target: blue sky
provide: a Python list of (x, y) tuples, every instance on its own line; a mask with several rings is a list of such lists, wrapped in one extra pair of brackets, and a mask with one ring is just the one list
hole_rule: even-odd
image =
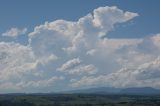
[(160, 88), (160, 60), (159, 56), (160, 52), (160, 35), (159, 30), (160, 26), (159, 22), (160, 14), (158, 13), (160, 1), (156, 0), (153, 1), (149, 0), (135, 0), (129, 1), (123, 0), (119, 1), (115, 0), (64, 0), (20, 0), (0, 0), (0, 12), (1, 16), (0, 21), (0, 87), (0, 93), (17, 92), (52, 92), (56, 91), (95, 87), (101, 86), (118, 87), (122, 88), (129, 87), (142, 87), (146, 86)]

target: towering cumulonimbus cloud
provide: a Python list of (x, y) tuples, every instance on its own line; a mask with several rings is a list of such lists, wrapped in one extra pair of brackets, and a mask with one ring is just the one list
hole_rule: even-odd
[(126, 38), (122, 39), (114, 38), (107, 38), (108, 32), (113, 30), (115, 24), (125, 23), (140, 15), (136, 13), (125, 11), (119, 9), (115, 6), (111, 7), (105, 6), (107, 7), (100, 7), (94, 10), (93, 13), (90, 13), (76, 21), (57, 20), (52, 22), (46, 22), (43, 24), (35, 27), (33, 32), (28, 33), (28, 44), (24, 45), (19, 43), (11, 42), (0, 42), (0, 88), (1, 92), (17, 92), (15, 91), (24, 92), (43, 92), (48, 91), (69, 89), (73, 87), (79, 87), (79, 88), (95, 86), (113, 86), (118, 87), (141, 86), (150, 86), (160, 88), (159, 82), (160, 70), (159, 58), (160, 48), (159, 38), (160, 40), (160, 34), (153, 35), (152, 37), (144, 38)]

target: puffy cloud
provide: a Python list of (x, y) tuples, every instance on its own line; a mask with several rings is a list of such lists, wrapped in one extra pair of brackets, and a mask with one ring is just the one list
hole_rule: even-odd
[(105, 35), (106, 33), (112, 29), (114, 24), (117, 23), (122, 23), (127, 21), (139, 15), (137, 13), (127, 12), (129, 11), (125, 12), (119, 9), (115, 6), (111, 7), (105, 6), (107, 7), (99, 7), (99, 8), (94, 10), (93, 15), (94, 13), (93, 18), (94, 16), (93, 23), (93, 24), (101, 30), (98, 35), (101, 36)]
[[(86, 49), (93, 49), (96, 44), (102, 41), (100, 37), (107, 34), (107, 33), (113, 29), (114, 24), (119, 23), (125, 22), (139, 15), (136, 13), (129, 12), (125, 12), (121, 10), (116, 7), (111, 7), (105, 6), (107, 7), (101, 7), (97, 9), (94, 10), (93, 15), (91, 13), (81, 18), (76, 22), (67, 21), (61, 20), (54, 21), (49, 23), (47, 22), (43, 25), (42, 25), (35, 27), (34, 31), (29, 34), (30, 41), (29, 39), (30, 45), (34, 48), (39, 48), (37, 49), (37, 53), (41, 54), (42, 52), (43, 51), (51, 53), (52, 52), (59, 54), (60, 53), (62, 54), (64, 51), (69, 53), (86, 51)], [(50, 48), (55, 48), (53, 49), (48, 49)], [(59, 42), (63, 42), (64, 43), (59, 43)]]
[[(46, 74), (44, 70), (39, 70), (38, 68), (41, 64), (44, 66), (50, 62), (51, 61), (53, 61), (57, 59), (57, 57), (53, 55), (47, 56), (45, 58), (43, 57), (36, 57), (31, 47), (22, 45), (21, 44), (13, 43), (0, 42), (0, 80), (0, 86), (1, 92), (7, 92), (7, 90), (13, 92), (11, 91), (22, 90), (23, 93), (26, 89), (22, 87), (25, 86), (30, 82), (34, 82), (32, 84), (40, 84), (44, 83), (49, 84), (53, 84), (50, 82), (54, 82), (60, 80), (62, 80), (62, 76), (60, 79), (58, 76), (54, 76), (54, 74), (51, 79), (45, 80), (46, 79), (45, 76)], [(44, 86), (41, 87), (37, 85), (33, 86), (39, 88), (43, 88)], [(53, 79), (56, 77), (55, 81), (52, 80)], [(26, 83), (21, 83), (21, 82), (25, 82)], [(52, 77), (51, 76), (47, 76), (50, 77)], [(38, 81), (33, 81), (36, 80)], [(22, 85), (23, 84), (25, 85)]]
[(81, 80), (77, 80), (73, 79), (75, 80), (71, 79), (71, 82), (70, 86), (75, 87), (87, 86), (91, 86), (101, 84), (103, 83), (104, 84), (105, 79), (106, 81), (106, 76), (101, 75), (97, 77), (91, 76), (85, 76), (80, 79)]
[(50, 86), (54, 86), (54, 83), (57, 81), (63, 80), (65, 78), (61, 76), (58, 76), (60, 77), (54, 76), (48, 79), (45, 79), (34, 81), (21, 82), (16, 85), (21, 88), (27, 88), (25, 87), (30, 88), (37, 88), (37, 89), (46, 87)]
[(40, 58), (38, 58), (36, 62), (40, 64), (44, 65), (52, 61), (55, 61), (59, 58), (53, 54), (52, 54), (48, 56), (44, 56)]
[(93, 65), (91, 64), (89, 65), (80, 65), (69, 70), (65, 70), (66, 73), (77, 75), (90, 74), (88, 75), (95, 74), (97, 73), (97, 68)]
[(17, 36), (26, 34), (27, 30), (27, 28), (20, 29), (18, 28), (10, 28), (12, 29), (5, 31), (7, 32), (2, 33), (2, 36), (14, 37), (18, 37)]
[(95, 74), (97, 72), (97, 68), (93, 65), (92, 64), (88, 65), (81, 64), (81, 60), (79, 58), (75, 58), (73, 59), (72, 59), (63, 64), (61, 67), (57, 68), (57, 71), (64, 72), (65, 72), (69, 74), (75, 74), (79, 75), (87, 73), (85, 74)]
[(17, 90), (19, 92), (25, 93), (24, 92), (28, 93), (33, 92), (40, 92), (38, 91), (43, 92), (47, 92), (43, 90), (45, 89), (44, 88), (50, 87), (54, 87), (56, 82), (59, 81), (63, 80), (65, 78), (61, 76), (54, 76), (48, 79), (35, 80), (25, 81), (20, 81), (16, 83), (12, 82), (7, 82), (0, 85), (0, 89), (2, 93), (2, 91), (10, 93), (11, 92), (16, 92), (17, 94)]
[(158, 58), (150, 62), (142, 64), (137, 67), (133, 69), (125, 68), (123, 68), (116, 72), (104, 75), (94, 76), (85, 76), (83, 77), (79, 80), (72, 81), (72, 82), (71, 86), (75, 87), (84, 86), (104, 85), (118, 87), (143, 87), (148, 86), (155, 87), (159, 88), (160, 86), (159, 82), (160, 72), (160, 59)]
[(0, 77), (1, 77), (1, 81), (6, 80), (8, 80), (14, 77), (19, 77), (19, 74), (23, 74), (26, 73), (26, 75), (28, 70), (28, 72), (30, 71), (35, 67), (34, 60), (34, 55), (30, 47), (19, 45), (21, 44), (9, 43), (1, 42), (0, 45), (0, 50), (1, 48), (0, 55), (0, 68), (1, 72)]
[(90, 56), (95, 55), (93, 54), (97, 51), (94, 49), (92, 49), (86, 52), (88, 53), (85, 54), (90, 55), (92, 55)]
[(63, 71), (74, 68), (75, 67), (81, 63), (79, 62), (81, 62), (79, 58), (75, 58), (73, 59), (72, 59), (63, 64), (60, 68), (57, 68), (58, 71)]
[[(113, 30), (115, 24), (122, 23), (126, 22), (139, 15), (136, 13), (123, 11), (114, 6), (110, 7), (106, 6), (107, 7), (100, 7), (94, 10), (93, 13), (90, 13), (76, 21), (72, 21), (58, 20), (51, 22), (47, 22), (42, 25), (36, 26), (33, 32), (29, 33), (28, 38), (29, 43), (26, 46), (21, 44), (16, 43), (12, 43), (0, 42), (0, 87), (1, 91), (6, 91), (2, 89), (8, 88), (16, 90), (28, 90), (33, 91), (32, 88), (43, 90), (53, 90), (57, 88), (60, 89), (64, 89), (64, 86), (68, 88), (70, 84), (72, 87), (95, 86), (101, 85), (106, 86), (126, 87), (131, 86), (150, 86), (159, 87), (158, 79), (159, 75), (159, 62), (155, 62), (155, 58), (159, 56), (160, 49), (159, 38), (159, 34), (146, 38), (134, 38), (127, 39), (107, 38), (108, 32)], [(8, 35), (2, 35), (5, 36), (11, 35), (10, 33), (16, 33), (14, 28), (14, 31), (8, 31), (9, 33)], [(17, 36), (22, 32), (18, 30), (17, 33), (11, 36)], [(14, 88), (11, 86), (15, 85)]]
[(83, 73), (92, 74), (96, 74), (97, 72), (97, 68), (93, 65), (89, 64), (91, 65), (82, 65), (75, 68), (69, 71), (69, 74), (85, 74)]
[[(47, 22), (43, 25), (42, 25), (35, 27), (34, 31), (29, 34), (29, 44), (28, 46), (32, 48), (32, 52), (34, 53), (35, 59), (36, 69), (40, 70), (42, 69), (46, 70), (45, 66), (42, 65), (45, 64), (53, 64), (51, 65), (47, 65), (49, 71), (50, 70), (57, 70), (57, 72), (64, 72), (69, 74), (80, 75), (87, 74), (89, 75), (94, 74), (98, 72), (99, 65), (95, 65), (97, 64), (93, 62), (98, 60), (96, 59), (98, 58), (103, 59), (102, 62), (108, 61), (107, 59), (110, 53), (111, 49), (115, 50), (126, 45), (134, 45), (138, 43), (140, 41), (136, 40), (123, 40), (125, 41), (117, 40), (113, 41), (115, 40), (102, 39), (101, 37), (105, 35), (114, 28), (114, 24), (119, 23), (125, 22), (139, 15), (136, 13), (129, 12), (125, 12), (121, 10), (116, 7), (111, 7), (105, 6), (107, 7), (101, 7), (93, 11), (93, 14), (89, 13), (89, 14), (81, 18), (76, 22), (62, 20), (58, 20), (51, 22)], [(93, 60), (85, 60), (85, 59), (87, 55), (94, 55)], [(61, 67), (55, 69), (54, 67), (60, 66), (61, 64)], [(58, 61), (53, 63), (52, 59)], [(80, 57), (78, 58), (73, 58), (75, 57)], [(108, 54), (108, 56), (105, 55)], [(102, 55), (100, 54), (103, 53)], [(82, 59), (83, 61), (80, 60)], [(102, 65), (105, 66), (107, 65)]]

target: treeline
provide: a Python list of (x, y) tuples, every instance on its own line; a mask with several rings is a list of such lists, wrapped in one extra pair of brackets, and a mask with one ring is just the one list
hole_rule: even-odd
[(128, 96), (124, 95), (120, 96), (114, 95), (108, 96), (110, 95), (85, 95), (81, 94), (83, 95), (29, 95), (7, 96), (0, 96), (0, 106), (160, 106), (160, 96), (154, 96), (156, 97), (150, 96)]

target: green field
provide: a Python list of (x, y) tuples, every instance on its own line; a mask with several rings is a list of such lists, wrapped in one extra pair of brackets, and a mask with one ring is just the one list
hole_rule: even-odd
[(0, 106), (160, 106), (160, 96), (139, 96), (113, 95), (107, 95), (81, 94), (31, 94), (27, 95), (1, 95), (0, 98)]

